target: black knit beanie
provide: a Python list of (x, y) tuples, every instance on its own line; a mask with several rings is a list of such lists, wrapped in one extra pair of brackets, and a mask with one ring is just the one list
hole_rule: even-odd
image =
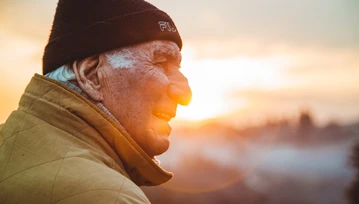
[(99, 53), (118, 48), (152, 40), (169, 40), (174, 42), (182, 49), (182, 40), (171, 18), (165, 13), (146, 1), (140, 0), (59, 0), (54, 19), (51, 33), (48, 44), (45, 48), (43, 59), (43, 74), (46, 74), (67, 63)]

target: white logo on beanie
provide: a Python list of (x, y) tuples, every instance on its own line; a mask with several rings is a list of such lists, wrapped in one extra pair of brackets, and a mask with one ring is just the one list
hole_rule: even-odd
[(176, 32), (176, 30), (174, 26), (169, 22), (165, 21), (159, 21), (158, 23), (162, 32), (163, 31), (167, 28), (167, 30), (172, 32)]

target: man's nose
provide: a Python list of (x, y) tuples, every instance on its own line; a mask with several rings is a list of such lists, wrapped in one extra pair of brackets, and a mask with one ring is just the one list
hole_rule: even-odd
[(186, 78), (181, 72), (179, 77), (175, 77), (178, 79), (172, 81), (168, 89), (168, 95), (169, 95), (171, 99), (175, 100), (178, 104), (186, 106), (188, 105), (192, 97), (192, 92), (190, 87), (189, 86), (187, 78)]

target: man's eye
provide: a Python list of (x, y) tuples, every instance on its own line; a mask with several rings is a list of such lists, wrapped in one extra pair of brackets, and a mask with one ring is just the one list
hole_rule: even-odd
[(162, 69), (165, 69), (166, 67), (166, 60), (165, 62), (160, 62), (154, 64)]

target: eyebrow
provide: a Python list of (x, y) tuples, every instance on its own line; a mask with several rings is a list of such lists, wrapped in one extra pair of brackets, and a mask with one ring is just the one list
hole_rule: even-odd
[(156, 49), (153, 53), (154, 58), (157, 59), (161, 57), (164, 57), (169, 60), (174, 62), (175, 63), (180, 67), (180, 65), (182, 58), (181, 53), (173, 50), (170, 46), (161, 46), (161, 48), (160, 49)]

